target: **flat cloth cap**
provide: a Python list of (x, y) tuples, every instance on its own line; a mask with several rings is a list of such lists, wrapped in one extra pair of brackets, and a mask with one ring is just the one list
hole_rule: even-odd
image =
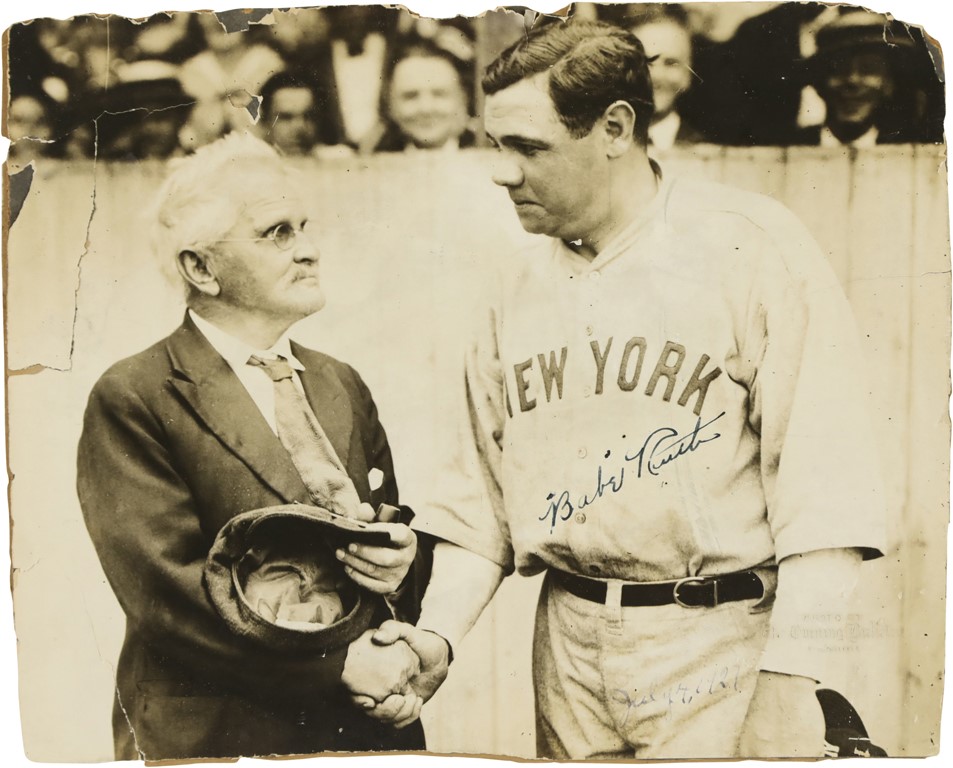
[[(261, 508), (237, 515), (222, 527), (209, 551), (204, 572), (205, 586), (211, 602), (233, 632), (276, 649), (323, 652), (343, 648), (367, 630), (383, 601), (380, 597), (360, 587), (344, 575), (343, 567), (334, 556), (334, 550), (356, 540), (386, 546), (389, 539), (386, 533), (365, 530), (364, 524), (309, 505), (293, 504)], [(275, 570), (275, 564), (315, 582), (303, 585), (303, 590), (335, 597), (322, 603), (341, 601), (331, 623), (279, 622), (269, 618), (249, 597), (252, 586), (270, 578), (267, 569)]]

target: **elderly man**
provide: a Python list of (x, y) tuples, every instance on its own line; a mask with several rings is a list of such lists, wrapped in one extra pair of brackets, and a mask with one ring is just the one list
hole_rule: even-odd
[[(543, 236), (529, 252), (508, 258), (467, 352), (461, 391), (465, 464), (476, 483), (455, 497), (449, 487), (417, 523), (440, 538), (418, 628), (389, 622), (374, 637), (381, 646), (405, 637), (422, 659), (412, 695), (426, 700), (443, 680), (451, 653), (509, 572), (546, 573), (537, 613), (534, 656), (538, 754), (546, 758), (608, 759), (822, 755), (825, 724), (814, 689), (846, 661), (791, 638), (837, 628), (803, 622), (837, 620), (864, 559), (880, 555), (885, 530), (872, 439), (863, 404), (862, 366), (846, 300), (820, 249), (790, 212), (770, 199), (724, 186), (673, 179), (647, 158), (647, 133), (653, 114), (652, 89), (643, 47), (631, 33), (608, 25), (554, 22), (529, 34), (491, 64), (484, 77), (486, 131), (499, 152), (493, 180), (507, 191), (525, 230)], [(372, 710), (377, 717), (391, 718), (391, 701)]]
[[(189, 309), (182, 325), (163, 341), (107, 370), (91, 392), (78, 453), (78, 493), (87, 526), (107, 577), (126, 615), (126, 634), (118, 664), (114, 724), (116, 758), (185, 759), (348, 750), (419, 749), (424, 745), (419, 727), (400, 731), (365, 716), (344, 694), (343, 679), (375, 700), (400, 690), (418, 660), (407, 647), (375, 669), (362, 661), (368, 630), (393, 614), (389, 606), (415, 558), (416, 536), (405, 524), (373, 521), (376, 506), (398, 502), (390, 450), (370, 393), (356, 372), (343, 363), (289, 341), (288, 328), (324, 306), (316, 246), (306, 229), (307, 212), (276, 152), (257, 138), (232, 134), (176, 164), (158, 196), (158, 254), (181, 276)], [(330, 532), (307, 551), (290, 552), (287, 541), (262, 535), (248, 551), (235, 550), (247, 528), (235, 528), (236, 521), (259, 523), (258, 534), (280, 531), (284, 520), (310, 523), (290, 530)], [(345, 530), (358, 530), (363, 539), (331, 538), (332, 528), (310, 526), (320, 500), (336, 508), (323, 514)], [(300, 581), (302, 590), (283, 589)]]

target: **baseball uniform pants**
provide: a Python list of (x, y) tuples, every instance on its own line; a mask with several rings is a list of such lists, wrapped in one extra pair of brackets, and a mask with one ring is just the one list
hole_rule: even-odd
[(757, 600), (730, 601), (713, 608), (686, 608), (675, 604), (657, 607), (620, 607), (621, 583), (610, 582), (605, 606), (580, 598), (556, 586), (547, 577), (540, 596), (534, 638), (534, 668), (538, 757), (556, 759), (663, 759), (737, 757), (740, 732), (755, 685), (759, 660), (768, 635), (770, 610), (750, 611)]

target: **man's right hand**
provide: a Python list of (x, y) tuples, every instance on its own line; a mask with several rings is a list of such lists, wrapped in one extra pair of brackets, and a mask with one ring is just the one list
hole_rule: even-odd
[(372, 642), (383, 649), (404, 640), (419, 658), (420, 671), (409, 679), (410, 692), (391, 695), (382, 701), (372, 701), (366, 696), (355, 694), (351, 697), (357, 705), (363, 708), (370, 717), (401, 727), (408, 725), (418, 718), (422, 705), (431, 698), (447, 677), (450, 658), (450, 650), (448, 642), (438, 634), (402, 622), (388, 620), (371, 636)]
[(385, 645), (373, 641), (375, 630), (369, 629), (349, 646), (341, 681), (351, 692), (353, 700), (363, 708), (368, 709), (387, 700), (393, 694), (404, 694), (410, 692), (409, 681), (421, 671), (415, 651), (405, 643), (396, 641)]
[(406, 525), (397, 523), (375, 522), (375, 514), (370, 504), (362, 503), (358, 508), (357, 519), (368, 522), (367, 530), (386, 533), (390, 540), (390, 546), (351, 543), (335, 552), (336, 556), (344, 565), (347, 576), (357, 584), (377, 594), (391, 594), (397, 590), (414, 562), (417, 546), (417, 535)]

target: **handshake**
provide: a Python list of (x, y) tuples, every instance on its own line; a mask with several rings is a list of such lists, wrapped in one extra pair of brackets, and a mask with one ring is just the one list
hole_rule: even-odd
[(399, 728), (409, 725), (418, 719), (423, 704), (430, 699), (446, 678), (450, 659), (450, 645), (440, 635), (399, 621), (388, 620), (377, 629), (369, 629), (350, 645), (341, 680), (349, 691), (353, 702), (371, 717)]

